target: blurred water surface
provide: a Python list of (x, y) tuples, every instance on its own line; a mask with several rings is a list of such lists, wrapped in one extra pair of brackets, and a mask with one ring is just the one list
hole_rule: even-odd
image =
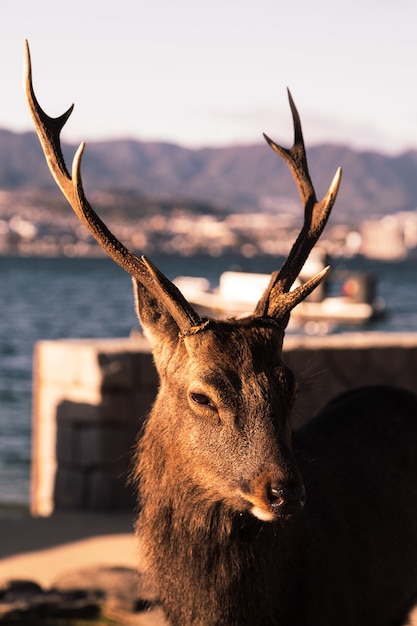
[[(22, 258), (0, 257), (0, 496), (0, 506), (27, 506), (29, 499), (32, 380), (32, 357), (35, 343), (41, 339), (73, 338), (128, 337), (133, 328), (138, 327), (134, 308), (130, 278), (109, 259), (70, 259)], [(336, 271), (346, 268), (353, 271), (373, 271), (378, 278), (378, 293), (385, 299), (389, 315), (366, 329), (370, 332), (377, 330), (417, 332), (417, 260), (389, 263), (358, 259), (333, 262)], [(271, 257), (247, 259), (231, 256), (215, 258), (202, 257), (163, 257), (156, 255), (151, 258), (171, 280), (179, 275), (206, 276), (214, 286), (222, 270), (239, 267), (246, 271), (272, 271), (280, 264)]]

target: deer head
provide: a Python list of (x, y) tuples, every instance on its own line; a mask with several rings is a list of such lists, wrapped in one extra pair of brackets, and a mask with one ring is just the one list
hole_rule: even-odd
[(281, 269), (274, 273), (253, 314), (241, 319), (214, 320), (200, 317), (175, 286), (145, 257), (138, 257), (117, 240), (91, 207), (85, 195), (81, 178), (81, 163), (84, 147), (82, 142), (74, 158), (71, 175), (66, 168), (60, 144), (60, 134), (74, 107), (59, 117), (51, 118), (39, 106), (33, 90), (29, 49), (26, 43), (25, 89), (29, 108), (50, 170), (57, 184), (77, 215), (107, 254), (133, 277), (139, 319), (151, 344), (160, 379), (160, 388), (143, 440), (158, 442), (157, 447), (171, 449), (170, 486), (164, 484), (159, 472), (159, 491), (168, 497), (175, 476), (179, 485), (189, 483), (189, 470), (193, 468), (192, 483), (206, 501), (214, 503), (220, 499), (237, 512), (249, 511), (263, 521), (289, 515), (303, 507), (304, 489), (302, 479), (291, 457), (290, 414), (295, 391), (294, 377), (282, 361), (282, 343), (291, 310), (312, 292), (329, 271), (328, 267), (301, 286), (291, 290), (294, 282), (323, 230), (335, 201), (341, 178), (341, 169), (337, 172), (324, 199), (318, 202), (309, 174), (300, 120), (290, 93), (289, 100), (293, 118), (295, 138), (292, 148), (286, 150), (265, 136), (268, 143), (287, 163), (298, 187), (305, 213), (304, 224), (298, 237)]

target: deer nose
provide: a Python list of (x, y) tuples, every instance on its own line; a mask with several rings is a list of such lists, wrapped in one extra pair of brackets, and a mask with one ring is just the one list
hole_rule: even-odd
[(305, 485), (289, 486), (280, 487), (282, 486), (271, 485), (268, 494), (269, 503), (279, 517), (287, 518), (301, 511), (304, 507), (306, 496)]

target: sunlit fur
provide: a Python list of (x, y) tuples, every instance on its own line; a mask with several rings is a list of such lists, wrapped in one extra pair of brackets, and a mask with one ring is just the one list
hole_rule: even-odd
[[(281, 360), (282, 332), (253, 320), (214, 322), (207, 331), (182, 339), (168, 318), (159, 312), (155, 326), (155, 311), (142, 288), (139, 311), (153, 345), (161, 383), (156, 402), (139, 443), (136, 470), (140, 509), (136, 530), (141, 544), (142, 563), (172, 626), (299, 626), (360, 626), (401, 624), (415, 597), (417, 589), (417, 398), (408, 392), (380, 387), (351, 392), (330, 404), (311, 424), (290, 437), (290, 417), (295, 388), (293, 377)], [(282, 518), (267, 503), (264, 486), (271, 480), (306, 484), (307, 500), (304, 509)], [(217, 409), (189, 401), (190, 388), (210, 397)]]

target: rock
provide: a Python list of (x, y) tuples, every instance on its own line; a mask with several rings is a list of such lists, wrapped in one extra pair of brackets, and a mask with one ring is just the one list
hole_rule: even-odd
[(72, 589), (80, 589), (92, 591), (99, 590), (103, 597), (103, 603), (107, 606), (120, 608), (126, 611), (133, 612), (147, 608), (148, 604), (139, 597), (139, 582), (138, 575), (135, 570), (124, 567), (93, 567), (69, 572), (55, 581), (53, 587), (60, 591)]
[(23, 597), (31, 597), (43, 593), (41, 586), (35, 582), (27, 580), (10, 580), (4, 584), (4, 586), (0, 587), (0, 601), (12, 601), (15, 599), (20, 599)]
[(0, 624), (20, 625), (39, 624), (48, 619), (94, 619), (100, 615), (102, 598), (100, 592), (96, 591), (73, 590), (69, 591), (44, 590), (35, 582), (23, 580), (11, 580), (0, 589)]
[(11, 580), (0, 586), (0, 624), (23, 626), (43, 624), (49, 619), (82, 620), (96, 620), (103, 616), (120, 626), (167, 626), (162, 610), (154, 605), (145, 578), (132, 569), (124, 567), (94, 567), (70, 572), (57, 579), (51, 589), (45, 590), (35, 582), (28, 580)]

